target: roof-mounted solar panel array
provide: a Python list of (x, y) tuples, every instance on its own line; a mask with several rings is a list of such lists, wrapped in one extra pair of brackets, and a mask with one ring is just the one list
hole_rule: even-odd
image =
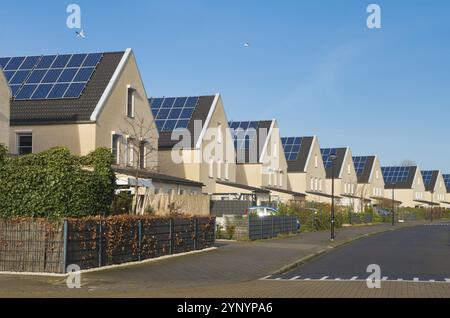
[(17, 57), (0, 58), (0, 64), (11, 88), (15, 100), (34, 100), (57, 99), (74, 99), (79, 98), (90, 80), (97, 66), (103, 57), (103, 53), (94, 53), (90, 54), (75, 54)]
[(197, 106), (199, 101), (199, 97), (168, 97), (166, 98), (152, 98), (149, 100), (158, 130), (161, 132), (169, 132), (179, 128), (183, 129), (187, 128), (195, 109)]
[(235, 148), (237, 150), (249, 150), (252, 145), (257, 146), (252, 143), (256, 139), (260, 122), (258, 121), (229, 121), (229, 125), (234, 142)]
[(282, 143), (285, 154), (286, 160), (290, 161), (294, 161), (297, 160), (299, 152), (300, 152), (302, 140), (302, 137), (285, 137), (281, 138)]
[(433, 174), (433, 171), (421, 171), (422, 177), (425, 185), (430, 185)]
[(332, 165), (333, 161), (331, 156), (334, 155), (336, 156), (337, 154), (337, 148), (323, 148), (322, 150), (321, 148), (321, 153), (325, 168), (327, 169), (332, 167)]
[(390, 184), (402, 183), (407, 182), (411, 171), (412, 167), (407, 167), (401, 166), (399, 167), (383, 167), (381, 168), (383, 176), (385, 183)]
[(360, 176), (363, 172), (368, 159), (368, 157), (366, 156), (354, 156), (353, 159), (355, 170), (357, 175)]

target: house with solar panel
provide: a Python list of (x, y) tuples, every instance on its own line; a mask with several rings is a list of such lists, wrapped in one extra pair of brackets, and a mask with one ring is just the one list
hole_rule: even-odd
[(284, 137), (281, 139), (288, 166), (287, 170), (288, 182), (288, 189), (296, 192), (305, 193), (307, 201), (324, 202), (328, 202), (330, 198), (326, 186), (326, 173), (321, 154), (319, 142), (317, 136), (307, 136), (303, 137)]
[(446, 188), (446, 192), (447, 191), (445, 200), (443, 201), (444, 205), (446, 208), (450, 208), (450, 174), (443, 174), (443, 177)]
[(269, 190), (272, 194), (268, 201), (278, 201), (295, 200), (299, 197), (304, 197), (304, 194), (288, 190), (287, 177), (287, 163), (281, 139), (278, 125), (275, 119), (271, 120), (253, 121), (230, 121), (229, 124), (236, 151), (236, 183)]
[(7, 81), (3, 73), (0, 67), (0, 144), (4, 146), (9, 146), (9, 129), (10, 113), (10, 104), (11, 92), (8, 85)]
[[(140, 120), (150, 128), (153, 123), (153, 116), (148, 110), (148, 101), (145, 89), (141, 79), (135, 57), (131, 49), (120, 52), (82, 54), (66, 54), (12, 57), (0, 58), (0, 63), (12, 92), (11, 107), (9, 149), (11, 153), (21, 155), (43, 151), (56, 146), (65, 146), (77, 155), (85, 155), (99, 147), (107, 147), (112, 149), (118, 165), (128, 165), (131, 161), (131, 149), (128, 145), (130, 140), (124, 131), (132, 120)], [(151, 129), (152, 138), (143, 138), (142, 143), (143, 147), (157, 149), (156, 141), (158, 134), (156, 127)], [(155, 165), (157, 153), (147, 156), (140, 164), (144, 167), (149, 168)]]
[(408, 207), (422, 207), (428, 205), (431, 201), (426, 201), (425, 194), (425, 186), (421, 172), (418, 166), (389, 166), (381, 168), (385, 184), (385, 196), (401, 202), (401, 206)]
[(425, 200), (430, 202), (429, 205), (437, 206), (443, 204), (445, 204), (447, 192), (444, 179), (441, 171), (437, 170), (422, 170), (421, 172), (423, 179), (425, 187)]
[(235, 158), (235, 153), (228, 127), (228, 121), (221, 96), (217, 94), (208, 96), (176, 97), (170, 97), (150, 98), (149, 103), (159, 132), (158, 153), (158, 163), (160, 171), (174, 176), (204, 183), (203, 192), (210, 194), (218, 192), (218, 182), (235, 182), (236, 171)]
[(358, 182), (357, 186), (357, 190), (355, 194), (359, 199), (360, 206), (357, 210), (364, 211), (364, 208), (368, 205), (376, 206), (382, 204), (386, 199), (384, 196), (384, 188), (385, 186), (380, 163), (378, 156), (353, 156), (353, 161)]
[(359, 198), (356, 194), (357, 188), (357, 177), (353, 161), (351, 149), (347, 146), (342, 148), (322, 148), (321, 151), (322, 158), (326, 172), (326, 186), (329, 194), (332, 194), (332, 182), (334, 176), (334, 193), (337, 198), (335, 202), (340, 205), (352, 207), (355, 211), (360, 206), (359, 202)]

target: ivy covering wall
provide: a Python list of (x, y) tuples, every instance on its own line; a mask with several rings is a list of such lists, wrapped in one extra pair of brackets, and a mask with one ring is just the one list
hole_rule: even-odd
[(0, 217), (4, 218), (15, 217), (43, 217), (47, 218), (76, 217), (104, 214), (108, 213), (113, 198), (115, 187), (115, 175), (111, 168), (113, 161), (111, 150), (104, 148), (100, 148), (86, 156), (80, 157), (72, 155), (68, 149), (63, 147), (57, 147), (41, 153), (17, 157), (7, 157), (5, 149), (0, 146)]

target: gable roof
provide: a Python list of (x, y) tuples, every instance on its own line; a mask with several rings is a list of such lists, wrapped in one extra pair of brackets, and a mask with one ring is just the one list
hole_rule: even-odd
[[(172, 111), (178, 111), (188, 110), (190, 117), (188, 118), (182, 119), (186, 125), (180, 126), (180, 128), (187, 128), (191, 137), (191, 148), (197, 147), (197, 143), (201, 139), (203, 132), (208, 125), (209, 119), (214, 111), (219, 95), (214, 95), (191, 97), (162, 97), (156, 98), (154, 97), (149, 99), (150, 108), (155, 118), (159, 133), (158, 147), (161, 149), (172, 149), (173, 146), (179, 142), (179, 140), (171, 140), (172, 133), (176, 128), (176, 126), (171, 129), (164, 129), (165, 122), (169, 121), (168, 117)], [(164, 103), (174, 100), (171, 106), (167, 108), (171, 110), (166, 114), (162, 114), (155, 104)], [(184, 107), (188, 98), (195, 98), (195, 105), (192, 107)], [(179, 107), (174, 103), (178, 100), (185, 100), (185, 104)], [(178, 123), (182, 122), (178, 116), (178, 120), (172, 120)], [(201, 123), (200, 127), (196, 129), (195, 124)]]
[(353, 161), (355, 169), (357, 175), (358, 183), (369, 183), (370, 181), (371, 174), (375, 163), (375, 156), (353, 156)]
[(425, 188), (426, 191), (432, 191), (435, 189), (438, 177), (440, 172), (438, 171), (440, 170), (422, 170), (421, 172)]
[(285, 137), (281, 138), (283, 147), (288, 165), (287, 172), (306, 172), (306, 164), (311, 153), (311, 149), (313, 145), (314, 137), (310, 136), (306, 137)]
[(443, 174), (444, 182), (448, 193), (450, 193), (450, 174)]
[[(76, 98), (38, 99), (27, 99), (21, 100), (12, 98), (11, 103), (11, 125), (47, 124), (64, 123), (72, 123), (91, 122), (97, 119), (91, 115), (99, 112), (103, 102), (107, 97), (107, 91), (113, 84), (113, 79), (117, 74), (119, 64), (124, 63), (123, 59), (132, 51), (128, 49), (126, 51), (118, 52), (97, 53), (102, 55), (102, 56), (80, 96)], [(36, 69), (36, 65), (30, 67), (32, 73)], [(38, 58), (48, 58), (52, 56), (35, 56)]]
[(391, 188), (400, 189), (412, 189), (416, 173), (418, 170), (418, 166), (386, 166), (381, 168), (382, 173), (384, 180), (386, 189), (393, 189)]
[(261, 120), (259, 121), (230, 121), (229, 124), (231, 134), (234, 141), (234, 145), (236, 152), (236, 163), (260, 163), (261, 156), (266, 146), (272, 131), (271, 129), (275, 120)]
[(322, 160), (323, 158), (324, 165), (326, 172), (326, 178), (330, 180), (333, 176), (332, 171), (332, 161), (328, 157), (332, 154), (336, 155), (336, 159), (334, 161), (334, 178), (340, 178), (341, 172), (347, 152), (348, 148), (347, 147), (344, 147), (340, 148), (321, 148)]

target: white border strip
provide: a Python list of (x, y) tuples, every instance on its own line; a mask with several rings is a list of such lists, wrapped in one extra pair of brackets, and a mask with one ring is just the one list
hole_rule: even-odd
[[(145, 259), (145, 260), (112, 265), (93, 268), (89, 269), (85, 269), (78, 272), (76, 272), (81, 274), (101, 271), (111, 269), (115, 269), (154, 262), (177, 257), (195, 254), (211, 251), (218, 249), (217, 247), (212, 247), (204, 249), (186, 252), (182, 253), (167, 255), (156, 258)], [(12, 275), (23, 276), (36, 276), (59, 277), (68, 277), (69, 273), (64, 274), (58, 273), (31, 272), (16, 272), (0, 271), (0, 275), (9, 275), (14, 276)]]
[(125, 52), (108, 84), (93, 112), (90, 117), (91, 122), (92, 121), (97, 121), (98, 117), (106, 102), (106, 101), (111, 94), (114, 87), (120, 75), (124, 69), (127, 61), (131, 55), (133, 51), (129, 48), (124, 51)]

